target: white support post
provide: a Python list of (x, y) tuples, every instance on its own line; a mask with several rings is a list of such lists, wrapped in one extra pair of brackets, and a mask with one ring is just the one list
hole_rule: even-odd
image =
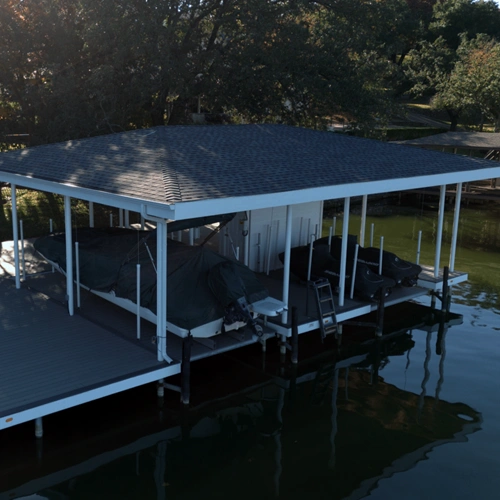
[(111, 229), (113, 226), (113, 213), (110, 213), (109, 216), (109, 225)]
[(367, 202), (367, 195), (363, 195), (362, 200), (361, 222), (360, 233), (360, 246), (363, 247), (365, 246), (365, 236), (366, 224)]
[(123, 227), (124, 225), (124, 210), (120, 208), (119, 211), (119, 227)]
[(370, 235), (370, 247), (373, 247), (374, 237), (374, 223), (371, 224)]
[(421, 248), (422, 230), (419, 230), (418, 237), (417, 247), (416, 264), (419, 264), (420, 258)]
[(331, 242), (333, 235), (333, 227), (332, 225), (329, 229), (328, 244), (329, 250), (331, 250)]
[(137, 263), (136, 268), (136, 317), (137, 315), (136, 321), (137, 331), (136, 333), (138, 341), (141, 337), (141, 315), (140, 317), (141, 299), (140, 301), (141, 295), (140, 285), (141, 283), (141, 265)]
[(380, 242), (379, 261), (379, 275), (382, 275), (383, 256), (384, 238), (382, 235), (380, 238)]
[(66, 281), (68, 308), (69, 315), (73, 317), (74, 311), (74, 298), (73, 275), (73, 264), (72, 241), (71, 211), (71, 198), (65, 195), (64, 200), (65, 228), (66, 260)]
[(165, 220), (158, 220), (157, 223), (157, 357), (158, 361), (172, 361), (167, 354), (167, 226)]
[[(293, 209), (291, 205), (288, 205), (286, 209), (286, 217), (285, 240), (283, 279), (282, 300), (288, 308), (290, 276), (291, 247), (292, 243), (292, 217)], [(288, 312), (286, 309), (282, 314), (282, 323), (286, 324), (288, 320)]]
[(24, 233), (23, 224), (23, 220), (19, 220), (20, 225), (20, 229), (21, 251), (21, 258), (22, 276), (22, 280), (25, 281), (26, 279), (26, 271), (25, 252)]
[(343, 306), (345, 298), (345, 287), (346, 273), (347, 253), (348, 233), (350, 202), (350, 198), (346, 197), (344, 201), (344, 211), (342, 233), (342, 240), (341, 261), (339, 283), (339, 306)]
[(336, 229), (337, 217), (333, 217), (332, 226), (333, 227), (332, 232), (335, 237), (336, 231)]
[(124, 213), (124, 222), (125, 228), (130, 228), (130, 214), (129, 210), (125, 210)]
[(455, 207), (453, 224), (451, 244), (449, 268), (450, 272), (453, 272), (455, 265), (456, 249), (458, 234), (458, 230), (460, 211), (461, 199), (462, 187), (462, 183), (458, 183), (456, 189)]
[(89, 201), (89, 226), (90, 228), (94, 228), (94, 203), (91, 201)]
[(192, 246), (194, 245), (194, 228), (190, 228), (189, 231), (189, 245)]
[(445, 206), (445, 201), (446, 185), (442, 185), (440, 188), (440, 198), (439, 202), (438, 223), (436, 238), (436, 247), (434, 265), (434, 276), (436, 279), (439, 275), (439, 269), (441, 252), (442, 238), (444, 216)]
[(20, 278), (19, 253), (19, 236), (18, 219), (17, 206), (16, 185), (12, 184), (11, 187), (12, 213), (13, 242), (14, 257), (15, 269), (15, 279), (16, 289), (20, 289), (21, 284), (20, 283), (21, 279)]
[(80, 308), (81, 303), (80, 282), (80, 275), (79, 254), (79, 242), (75, 242), (75, 257), (76, 279), (76, 287), (77, 299), (76, 304), (77, 302), (77, 308)]
[(145, 220), (143, 216), (141, 214), (141, 230), (145, 230)]

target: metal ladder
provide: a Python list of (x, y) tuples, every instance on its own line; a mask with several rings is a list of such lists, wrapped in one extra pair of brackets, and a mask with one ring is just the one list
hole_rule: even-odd
[(333, 295), (330, 283), (327, 278), (320, 278), (309, 282), (311, 287), (314, 291), (315, 295), (321, 334), (323, 340), (328, 334), (338, 334), (338, 327), (334, 302)]

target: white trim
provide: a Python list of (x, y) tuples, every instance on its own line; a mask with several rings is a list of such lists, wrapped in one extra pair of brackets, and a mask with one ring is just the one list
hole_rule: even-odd
[(146, 200), (125, 195), (116, 194), (89, 188), (85, 188), (66, 183), (62, 183), (40, 179), (22, 175), (3, 172), (0, 169), (0, 180), (23, 187), (79, 199), (113, 207), (139, 212), (142, 205), (146, 205), (149, 207), (155, 207), (155, 210), (160, 210), (164, 219), (175, 219), (175, 205), (150, 200)]
[[(327, 186), (282, 192), (238, 197), (232, 197), (177, 203), (175, 207), (176, 220), (188, 219), (202, 215), (207, 216), (230, 212), (237, 212), (258, 209), (280, 207), (280, 206), (359, 196), (395, 192), (438, 186), (460, 182), (467, 182), (493, 178), (500, 176), (500, 166), (469, 171), (443, 174), (365, 182)], [(158, 205), (149, 205), (151, 216), (159, 217), (164, 215), (164, 209)]]
[(180, 373), (180, 363), (175, 363), (150, 372), (107, 385), (98, 388), (83, 392), (13, 414), (3, 416), (0, 421), (0, 430), (4, 429), (51, 414), (114, 394), (171, 376)]

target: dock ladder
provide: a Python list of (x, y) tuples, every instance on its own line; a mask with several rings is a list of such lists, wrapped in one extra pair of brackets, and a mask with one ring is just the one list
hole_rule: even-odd
[(322, 340), (329, 334), (338, 334), (338, 327), (332, 290), (329, 280), (325, 278), (320, 278), (309, 282), (311, 287), (314, 291), (316, 302)]

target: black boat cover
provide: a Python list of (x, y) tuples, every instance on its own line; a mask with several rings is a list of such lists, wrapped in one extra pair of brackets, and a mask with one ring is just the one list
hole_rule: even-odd
[[(238, 262), (230, 260), (203, 246), (188, 246), (170, 239), (167, 243), (167, 320), (179, 327), (189, 330), (223, 317), (228, 303), (243, 296), (249, 303), (266, 298), (269, 293), (249, 268)], [(80, 279), (82, 284), (91, 289), (106, 292), (114, 291), (117, 297), (126, 298), (136, 303), (136, 265), (141, 263), (141, 306), (146, 307), (156, 314), (156, 232), (117, 228), (85, 229), (73, 230), (73, 240), (79, 242)], [(35, 249), (47, 259), (57, 264), (66, 272), (65, 235), (61, 233), (39, 238), (34, 243)]]

